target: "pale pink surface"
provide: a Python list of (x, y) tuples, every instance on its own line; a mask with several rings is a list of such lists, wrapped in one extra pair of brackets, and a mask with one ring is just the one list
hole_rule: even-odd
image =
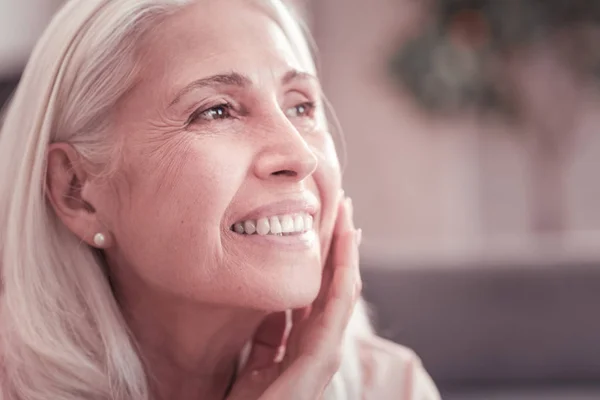
[(440, 399), (439, 393), (429, 375), (424, 368), (422, 362), (412, 350), (375, 336), (370, 336), (359, 339), (359, 351), (363, 369), (362, 374), (363, 378), (363, 400), (435, 400)]

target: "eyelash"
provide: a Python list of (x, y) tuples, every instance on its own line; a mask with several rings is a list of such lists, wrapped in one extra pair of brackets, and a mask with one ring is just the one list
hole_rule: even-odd
[[(233, 106), (229, 103), (223, 103), (215, 106), (213, 106), (207, 109), (199, 109), (192, 113), (187, 122), (186, 125), (190, 125), (196, 122), (200, 119), (203, 119), (208, 122), (216, 120), (226, 119), (232, 117), (231, 112), (233, 110)], [(217, 112), (213, 118), (208, 117), (208, 113), (215, 112), (218, 110), (225, 110), (221, 113)]]
[[(226, 102), (206, 109), (198, 109), (190, 116), (186, 124), (186, 126), (196, 123), (200, 119), (204, 119), (206, 123), (218, 120), (223, 120), (236, 117), (231, 114), (234, 108), (230, 103)], [(305, 101), (307, 102), (299, 103), (290, 109), (297, 109), (302, 107), (304, 110), (303, 114), (297, 117), (305, 117), (312, 118), (316, 107), (316, 103), (311, 101)], [(288, 109), (284, 111), (289, 118), (293, 118), (296, 116), (289, 116), (287, 113)], [(213, 115), (212, 119), (209, 115)]]
[[(303, 107), (305, 110), (303, 117), (308, 117), (312, 118), (316, 107), (316, 103), (311, 101), (308, 101), (298, 104), (291, 108), (298, 108)], [(287, 109), (286, 111), (286, 116), (287, 114)]]

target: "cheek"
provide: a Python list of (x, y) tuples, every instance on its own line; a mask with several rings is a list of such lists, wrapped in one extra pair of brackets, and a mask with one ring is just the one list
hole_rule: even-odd
[(326, 197), (328, 203), (333, 197), (335, 202), (337, 200), (341, 186), (341, 169), (334, 143), (330, 135), (324, 135), (318, 147), (315, 147), (315, 153), (319, 161), (317, 170), (315, 173), (315, 179), (319, 187), (320, 192), (322, 192), (322, 196)]
[(312, 146), (318, 158), (319, 164), (314, 176), (321, 202), (321, 214), (319, 223), (321, 228), (319, 230), (323, 260), (328, 254), (338, 209), (338, 205), (341, 186), (341, 172), (340, 165), (331, 135), (325, 134), (320, 139), (317, 146)]
[[(177, 214), (177, 210), (191, 216), (209, 214), (215, 217), (221, 216), (229, 201), (233, 197), (243, 178), (239, 166), (243, 161), (240, 154), (232, 154), (231, 145), (189, 138), (163, 145), (160, 149), (141, 157), (131, 179), (131, 198), (148, 207), (157, 209), (166, 208)], [(239, 162), (231, 162), (232, 159)]]
[[(178, 271), (183, 279), (192, 277), (208, 279), (213, 272), (208, 268), (197, 268), (198, 265), (212, 265), (221, 258), (220, 236), (223, 215), (243, 177), (235, 163), (227, 162), (232, 151), (216, 146), (208, 146), (204, 143), (198, 142), (179, 147), (174, 152), (166, 152), (159, 156), (139, 160), (138, 168), (130, 175), (127, 207), (123, 207), (117, 222), (120, 226), (117, 239), (128, 262), (150, 279), (164, 279), (161, 265), (178, 265)], [(149, 274), (157, 274), (152, 278)]]

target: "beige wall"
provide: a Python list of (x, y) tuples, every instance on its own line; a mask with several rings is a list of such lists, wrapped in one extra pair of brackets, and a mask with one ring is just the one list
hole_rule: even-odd
[[(310, 20), (320, 49), (324, 86), (344, 128), (349, 160), (345, 177), (345, 187), (355, 201), (358, 223), (365, 231), (363, 252), (367, 255), (402, 255), (414, 253), (420, 257), (437, 255), (479, 253), (504, 242), (521, 245), (530, 239), (532, 204), (530, 177), (530, 148), (516, 135), (499, 126), (483, 125), (466, 119), (451, 121), (432, 121), (419, 113), (408, 99), (386, 79), (387, 59), (398, 44), (419, 27), (424, 15), (419, 8), (423, 1), (403, 0), (290, 0), (302, 6), (308, 5), (312, 12)], [(586, 233), (600, 231), (600, 121), (598, 101), (586, 96), (575, 128), (578, 139), (569, 162), (566, 187), (567, 227), (579, 237), (592, 238), (592, 247), (600, 248), (594, 236)], [(17, 70), (60, 0), (0, 0), (0, 75)]]
[[(439, 254), (477, 254), (495, 248), (514, 249), (527, 247), (531, 238), (532, 198), (530, 176), (530, 149), (522, 137), (508, 129), (465, 119), (452, 121), (432, 121), (419, 113), (408, 99), (385, 78), (387, 60), (395, 47), (419, 26), (423, 15), (416, 0), (313, 0), (314, 32), (320, 51), (322, 74), (326, 91), (337, 112), (345, 133), (349, 158), (345, 186), (356, 202), (358, 224), (366, 231), (363, 251), (367, 256), (386, 254), (390, 256), (412, 254), (427, 257)], [(568, 168), (567, 183), (567, 226), (570, 231), (600, 231), (600, 121), (598, 104), (586, 96), (576, 128), (580, 133)]]

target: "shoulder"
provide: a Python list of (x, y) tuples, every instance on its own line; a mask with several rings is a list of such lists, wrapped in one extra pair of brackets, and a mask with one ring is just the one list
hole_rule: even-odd
[(438, 391), (418, 356), (412, 350), (374, 335), (357, 338), (359, 355), (362, 368), (363, 390), (363, 400), (439, 400), (440, 396)]

